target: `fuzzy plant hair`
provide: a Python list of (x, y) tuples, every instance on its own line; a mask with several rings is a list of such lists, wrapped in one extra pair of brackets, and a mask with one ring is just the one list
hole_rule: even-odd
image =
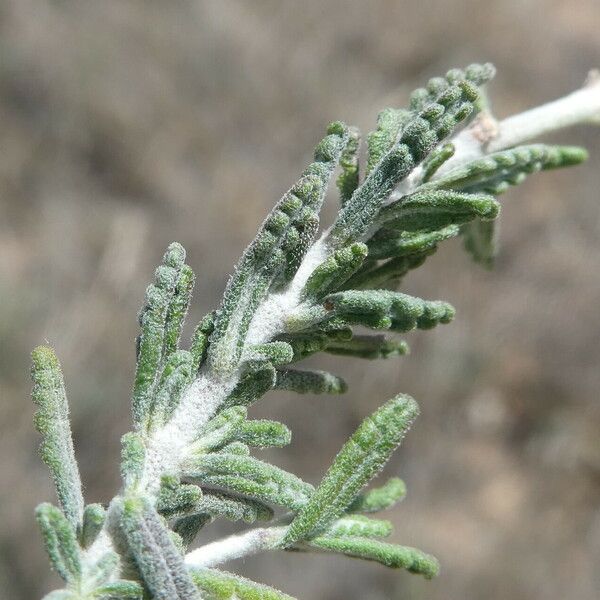
[[(447, 238), (462, 237), (466, 249), (477, 262), (490, 267), (496, 253), (495, 220), (500, 210), (499, 195), (534, 172), (578, 164), (587, 157), (584, 149), (535, 142), (545, 132), (581, 122), (600, 122), (600, 81), (593, 75), (583, 88), (559, 100), (498, 122), (491, 114), (482, 88), (495, 75), (491, 64), (473, 65), (430, 80), (425, 87), (413, 91), (407, 108), (387, 108), (379, 113), (376, 128), (366, 136), (366, 158), (361, 160), (360, 131), (341, 122), (331, 123), (314, 151), (314, 159), (271, 211), (238, 263), (226, 287), (220, 306), (201, 320), (187, 344), (180, 337), (195, 282), (181, 244), (169, 245), (149, 287), (139, 317), (140, 331), (132, 396), (133, 430), (122, 438), (122, 488), (108, 504), (86, 504), (73, 448), (65, 389), (58, 360), (50, 346), (33, 350), (33, 400), (39, 407), (34, 423), (43, 437), (41, 455), (56, 485), (58, 504), (42, 503), (35, 512), (52, 566), (64, 581), (64, 589), (50, 592), (45, 600), (191, 600), (275, 600), (291, 596), (222, 569), (223, 563), (259, 552), (276, 550), (333, 553), (375, 562), (430, 578), (438, 574), (438, 561), (420, 550), (384, 540), (392, 533), (391, 523), (378, 515), (405, 497), (405, 483), (395, 476), (365, 491), (365, 487), (378, 475), (420, 412), (412, 397), (399, 393), (366, 418), (339, 451), (320, 482), (314, 485), (253, 455), (253, 449), (288, 445), (292, 435), (284, 423), (248, 418), (248, 408), (273, 389), (315, 394), (338, 394), (347, 390), (344, 380), (328, 372), (299, 368), (298, 362), (320, 352), (367, 359), (393, 358), (406, 354), (407, 344), (396, 336), (417, 328), (426, 329), (451, 322), (455, 309), (444, 301), (415, 298), (399, 291), (403, 278), (427, 259)], [(261, 525), (210, 543), (202, 543), (203, 528), (218, 518)], [(340, 206), (336, 219), (320, 233), (319, 213), (329, 186), (336, 177)]]

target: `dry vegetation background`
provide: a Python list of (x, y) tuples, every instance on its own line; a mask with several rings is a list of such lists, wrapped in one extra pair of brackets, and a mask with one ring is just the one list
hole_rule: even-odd
[[(58, 583), (48, 571), (31, 511), (39, 501), (54, 499), (47, 475), (37, 456), (28, 374), (30, 349), (47, 338), (63, 361), (72, 408), (75, 440), (88, 499), (106, 501), (118, 487), (119, 438), (128, 428), (137, 311), (154, 268), (169, 240), (181, 240), (198, 275), (192, 322), (215, 306), (234, 262), (267, 211), (303, 168), (328, 122), (339, 117), (369, 130), (380, 107), (405, 101), (410, 90), (427, 77), (474, 60), (493, 60), (500, 72), (491, 90), (499, 116), (559, 96), (582, 84), (588, 68), (600, 66), (600, 6), (596, 0), (422, 1), (315, 1), (0, 0), (0, 598), (33, 600)], [(264, 555), (234, 567), (307, 600), (386, 599), (594, 600), (600, 588), (600, 274), (600, 131), (581, 128), (560, 136), (561, 140), (588, 145), (592, 158), (584, 167), (534, 178), (505, 196), (501, 252), (496, 269), (488, 273), (470, 263), (457, 242), (448, 244), (405, 282), (406, 292), (450, 300), (459, 310), (454, 324), (410, 337), (412, 355), (396, 363), (327, 362), (349, 379), (352, 389), (346, 397), (324, 398), (271, 394), (255, 413), (285, 420), (295, 430), (293, 446), (270, 456), (315, 483), (338, 447), (363, 416), (399, 389), (419, 399), (423, 413), (389, 470), (406, 478), (410, 497), (392, 513), (397, 540), (436, 553), (444, 569), (435, 582), (336, 557)]]

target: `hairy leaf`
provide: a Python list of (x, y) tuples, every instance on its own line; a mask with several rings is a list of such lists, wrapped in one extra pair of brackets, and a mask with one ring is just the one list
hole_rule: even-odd
[(65, 582), (76, 586), (81, 579), (82, 569), (80, 552), (75, 531), (70, 523), (58, 508), (48, 503), (43, 503), (36, 508), (36, 518), (41, 531), (45, 546), (53, 568)]
[(346, 511), (358, 493), (383, 467), (404, 436), (418, 413), (417, 403), (407, 395), (399, 395), (385, 404), (364, 421), (342, 448), (319, 486), (292, 522), (284, 539), (284, 545), (288, 546), (300, 540), (311, 538), (323, 531)]
[(55, 484), (57, 494), (60, 505), (72, 528), (76, 531), (81, 525), (84, 503), (79, 472), (74, 453), (70, 427), (68, 406), (60, 364), (53, 350), (46, 346), (39, 346), (32, 352), (32, 377), (34, 384), (31, 398), (39, 408), (34, 417), (36, 428), (44, 436), (40, 448), (40, 455), (50, 471)]
[(157, 600), (191, 600), (200, 597), (187, 571), (181, 555), (175, 546), (167, 530), (146, 498), (130, 498), (123, 501), (119, 524), (140, 575), (150, 594)]
[(352, 557), (375, 561), (391, 568), (403, 568), (412, 573), (423, 575), (426, 579), (430, 579), (439, 573), (439, 563), (435, 558), (414, 548), (387, 543), (369, 538), (357, 537), (341, 537), (321, 536), (311, 540), (310, 545), (321, 550), (343, 554)]
[(192, 568), (191, 573), (191, 578), (208, 600), (294, 600), (292, 597), (266, 585), (257, 583), (245, 578), (221, 570), (204, 568)]

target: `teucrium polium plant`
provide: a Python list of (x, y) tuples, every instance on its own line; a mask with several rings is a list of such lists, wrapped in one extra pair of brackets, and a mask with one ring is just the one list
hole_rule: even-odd
[[(431, 578), (438, 573), (437, 559), (417, 549), (384, 541), (391, 533), (391, 524), (377, 515), (405, 497), (405, 484), (395, 476), (365, 491), (370, 481), (379, 474), (419, 413), (416, 401), (401, 393), (371, 413), (348, 439), (317, 486), (254, 456), (252, 449), (288, 445), (292, 433), (280, 422), (248, 418), (248, 407), (272, 390), (337, 394), (347, 390), (343, 379), (327, 372), (302, 369), (296, 363), (319, 352), (371, 359), (403, 356), (408, 346), (396, 336), (416, 328), (427, 329), (452, 321), (455, 309), (446, 302), (413, 297), (398, 291), (404, 275), (418, 267), (448, 238), (462, 237), (467, 250), (480, 264), (491, 265), (496, 251), (495, 220), (501, 208), (497, 196), (536, 171), (577, 164), (587, 157), (582, 148), (532, 143), (540, 134), (575, 123), (600, 121), (600, 84), (594, 75), (582, 89), (546, 105), (497, 122), (491, 114), (482, 87), (492, 78), (495, 69), (487, 64), (452, 70), (412, 93), (408, 108), (384, 108), (374, 130), (366, 136), (366, 159), (360, 160), (361, 136), (356, 128), (334, 121), (316, 147), (314, 159), (270, 213), (243, 254), (225, 290), (220, 307), (199, 321), (189, 344), (180, 339), (195, 280), (181, 244), (169, 245), (140, 310), (136, 373), (133, 388), (133, 430), (122, 439), (122, 488), (107, 506), (85, 503), (69, 428), (67, 399), (59, 363), (51, 347), (42, 346), (33, 351), (33, 399), (39, 408), (34, 421), (43, 438), (41, 453), (56, 484), (58, 506), (42, 503), (35, 512), (52, 566), (65, 582), (64, 589), (49, 593), (47, 600), (174, 599), (263, 599), (290, 598), (281, 592), (221, 569), (224, 562), (262, 551), (287, 550), (334, 553), (369, 560)], [(202, 530), (217, 518), (265, 524), (202, 546)], [(319, 235), (319, 213), (332, 179), (337, 183), (341, 207), (333, 223)], [(201, 545), (188, 550), (198, 537)]]

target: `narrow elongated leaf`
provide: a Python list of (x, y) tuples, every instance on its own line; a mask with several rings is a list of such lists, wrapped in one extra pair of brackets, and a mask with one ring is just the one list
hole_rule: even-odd
[(427, 253), (432, 249), (436, 247), (438, 243), (447, 239), (457, 236), (460, 230), (459, 226), (455, 225), (450, 225), (442, 229), (431, 231), (403, 231), (399, 232), (395, 230), (387, 228), (378, 231), (368, 242), (370, 258), (378, 259), (382, 259), (394, 257), (407, 257), (418, 254)]
[(495, 76), (495, 68), (491, 63), (481, 64), (470, 64), (466, 69), (452, 69), (446, 73), (446, 77), (435, 77), (430, 79), (424, 88), (419, 88), (411, 94), (410, 104), (411, 110), (421, 110), (430, 103), (435, 101), (436, 98), (445, 91), (453, 84), (465, 80), (479, 87), (490, 81)]
[(433, 190), (415, 193), (387, 206), (381, 211), (380, 220), (386, 227), (401, 231), (433, 231), (453, 225), (466, 223), (476, 218), (491, 220), (498, 216), (500, 209), (499, 204), (491, 195), (456, 192), (452, 190)]
[(587, 153), (584, 148), (569, 146), (558, 146), (543, 144), (529, 144), (490, 154), (444, 173), (441, 177), (434, 180), (418, 189), (449, 189), (489, 193), (496, 195), (502, 193), (511, 185), (516, 185), (524, 181), (527, 175), (539, 171), (575, 165), (587, 160)]
[(48, 503), (43, 503), (36, 508), (36, 519), (40, 528), (46, 549), (53, 568), (66, 583), (77, 586), (81, 579), (82, 569), (80, 552), (75, 531), (70, 523), (58, 508)]
[(246, 363), (247, 371), (241, 378), (240, 381), (233, 391), (223, 404), (223, 408), (229, 408), (235, 406), (248, 406), (261, 397), (275, 386), (276, 380), (276, 371), (274, 367), (270, 362), (262, 361), (256, 361), (255, 364)]
[(315, 269), (305, 285), (304, 292), (304, 298), (312, 300), (318, 300), (328, 294), (338, 289), (361, 267), (368, 253), (368, 249), (366, 245), (361, 243), (354, 243), (347, 247), (338, 250)]
[(360, 270), (345, 284), (344, 289), (351, 290), (388, 289), (393, 290), (394, 288), (408, 272), (421, 266), (425, 261), (427, 257), (435, 252), (436, 248), (432, 248), (421, 253), (404, 256), (395, 257), (383, 262), (374, 262), (367, 268)]
[(191, 580), (180, 553), (173, 543), (168, 531), (161, 522), (159, 517), (146, 498), (131, 498), (123, 501), (120, 519), (120, 526), (143, 582), (154, 599), (159, 600), (185, 600), (200, 599), (200, 595)]
[(358, 129), (354, 127), (349, 127), (349, 139), (347, 144), (340, 157), (340, 164), (342, 171), (336, 182), (340, 193), (340, 199), (342, 206), (349, 200), (359, 183), (359, 163), (358, 154), (360, 147), (360, 133)]
[(290, 545), (300, 540), (311, 538), (323, 531), (346, 511), (358, 493), (383, 467), (404, 436), (418, 413), (418, 406), (413, 399), (405, 395), (399, 395), (385, 404), (364, 421), (342, 448), (319, 486), (292, 522), (284, 539), (284, 545)]
[(123, 580), (117, 580), (96, 588), (92, 594), (92, 598), (99, 600), (141, 600), (143, 597), (143, 587), (138, 583), (133, 581)]
[(193, 286), (193, 273), (185, 264), (185, 251), (180, 244), (173, 243), (168, 248), (163, 258), (163, 264), (156, 269), (155, 282), (147, 288), (145, 304), (140, 312), (139, 318), (141, 333), (138, 339), (137, 364), (132, 401), (134, 422), (137, 428), (146, 428), (153, 408), (155, 388), (160, 380), (162, 365), (171, 355), (176, 350)]
[(294, 600), (292, 597), (266, 585), (257, 583), (250, 580), (221, 570), (202, 568), (192, 568), (190, 571), (192, 579), (208, 600)]
[(80, 535), (80, 541), (83, 548), (88, 548), (95, 540), (102, 528), (104, 524), (106, 516), (106, 510), (99, 504), (90, 504), (85, 507), (83, 515), (83, 524)]
[(123, 435), (121, 439), (122, 446), (121, 455), (121, 473), (123, 478), (128, 486), (134, 484), (139, 480), (143, 473), (146, 450), (145, 444), (142, 435), (136, 432), (130, 432)]
[(252, 420), (242, 423), (235, 435), (235, 439), (251, 446), (260, 448), (275, 447), (282, 447), (291, 443), (291, 432), (288, 427), (279, 422), (268, 420)]
[(326, 301), (327, 305), (338, 316), (350, 323), (360, 324), (377, 329), (390, 329), (400, 332), (405, 332), (417, 327), (423, 329), (431, 328), (437, 324), (450, 322), (454, 315), (454, 310), (449, 304), (439, 301), (427, 301), (400, 293), (386, 290), (370, 290), (360, 291), (351, 290), (330, 295)]
[(423, 182), (427, 182), (443, 164), (453, 156), (455, 151), (455, 146), (451, 143), (447, 143), (440, 146), (433, 151), (423, 165)]
[(367, 140), (368, 149), (367, 166), (366, 172), (369, 173), (392, 147), (397, 140), (403, 125), (405, 125), (412, 115), (410, 111), (402, 109), (390, 108), (385, 108), (378, 114), (377, 121), (377, 129), (369, 134)]
[(174, 532), (179, 535), (185, 548), (189, 547), (193, 542), (201, 529), (212, 520), (210, 516), (206, 514), (191, 514), (193, 515), (182, 517), (176, 521), (173, 527)]
[(310, 545), (325, 551), (339, 553), (352, 557), (375, 561), (391, 568), (402, 568), (412, 573), (423, 575), (426, 579), (430, 579), (439, 573), (439, 563), (434, 557), (414, 548), (387, 543), (369, 538), (359, 537), (342, 537), (320, 536), (310, 541)]
[(203, 497), (202, 491), (199, 487), (194, 485), (182, 484), (177, 477), (166, 475), (161, 478), (161, 484), (156, 504), (156, 508), (159, 513), (166, 518), (171, 518), (199, 512), (197, 509)]
[(256, 521), (269, 521), (273, 516), (273, 510), (268, 506), (251, 498), (237, 497), (234, 495), (216, 491), (206, 491), (202, 499), (195, 508), (196, 514), (204, 514), (210, 516), (211, 520), (218, 518), (223, 518), (233, 521), (243, 521), (246, 523), (253, 523)]
[(185, 477), (204, 486), (215, 487), (228, 490), (234, 493), (253, 498), (263, 502), (276, 504), (296, 510), (304, 504), (312, 492), (313, 487), (292, 474), (255, 458), (241, 455), (212, 454), (196, 459), (190, 459), (183, 467)]
[(303, 394), (307, 393), (316, 394), (339, 394), (344, 393), (347, 389), (347, 384), (342, 378), (324, 371), (306, 371), (287, 369), (278, 371), (278, 375), (276, 387), (281, 390), (292, 391)]
[(496, 221), (484, 221), (480, 219), (475, 220), (462, 226), (461, 231), (465, 248), (472, 257), (474, 261), (487, 268), (492, 268), (497, 251)]
[(195, 276), (191, 268), (187, 265), (183, 265), (179, 270), (177, 279), (167, 314), (165, 326), (164, 355), (168, 357), (178, 349), (181, 334), (185, 318), (187, 314), (195, 281)]
[(77, 531), (81, 525), (84, 503), (79, 472), (75, 457), (69, 422), (69, 411), (60, 364), (53, 350), (46, 346), (39, 346), (32, 353), (32, 376), (33, 382), (32, 399), (39, 408), (34, 417), (36, 427), (43, 437), (40, 447), (40, 455), (49, 469), (55, 484), (57, 495), (60, 505), (72, 528)]
[(387, 338), (383, 335), (355, 335), (352, 339), (344, 341), (333, 341), (328, 344), (325, 351), (332, 354), (357, 357), (358, 358), (373, 359), (388, 358), (396, 356), (402, 356), (408, 354), (408, 345), (403, 340), (396, 340)]
[(392, 533), (393, 529), (391, 522), (385, 520), (369, 518), (362, 515), (349, 515), (341, 518), (334, 522), (327, 530), (326, 535), (330, 537), (342, 537), (355, 536), (371, 538), (386, 537)]
[(210, 336), (214, 330), (215, 313), (208, 313), (200, 322), (196, 328), (192, 337), (190, 349), (193, 359), (193, 371), (197, 372), (204, 362), (206, 358), (208, 350)]
[(477, 88), (465, 79), (451, 85), (436, 97), (436, 102), (429, 104), (410, 118), (402, 129), (398, 140), (377, 163), (340, 212), (331, 230), (328, 243), (334, 248), (344, 247), (353, 241), (358, 241), (366, 232), (377, 216), (384, 201), (400, 181), (404, 179), (460, 122), (464, 120), (474, 111), (479, 95)]
[(248, 359), (251, 360), (261, 360), (268, 361), (275, 366), (288, 364), (292, 361), (294, 356), (293, 349), (289, 344), (283, 341), (276, 341), (268, 343), (251, 346), (247, 349)]
[(165, 362), (160, 378), (157, 383), (152, 402), (151, 415), (149, 419), (149, 429), (160, 427), (167, 422), (178, 405), (184, 391), (192, 381), (195, 373), (194, 368), (194, 358), (191, 352), (184, 350), (177, 350), (172, 353)]
[(406, 485), (402, 480), (396, 477), (392, 477), (382, 486), (358, 495), (349, 507), (348, 511), (354, 513), (370, 513), (382, 511), (392, 506), (403, 499), (406, 494)]
[(318, 228), (318, 216), (330, 178), (343, 150), (348, 142), (348, 129), (343, 123), (336, 122), (329, 126), (327, 135), (315, 149), (315, 160), (305, 171), (302, 177), (279, 202), (265, 221), (256, 238), (244, 253), (226, 289), (223, 301), (216, 317), (215, 326), (208, 352), (212, 367), (217, 373), (230, 374), (238, 365), (251, 319), (272, 283), (279, 277), (281, 285), (289, 281), (296, 271)]

